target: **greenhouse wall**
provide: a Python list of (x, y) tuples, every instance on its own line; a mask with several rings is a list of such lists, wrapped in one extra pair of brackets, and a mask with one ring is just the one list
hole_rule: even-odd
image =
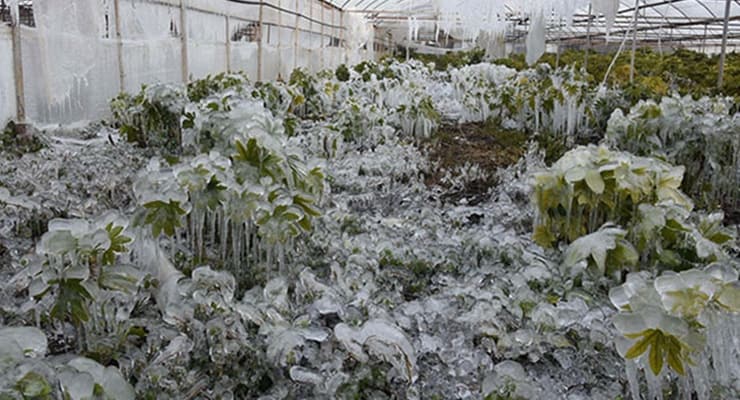
[(0, 24), (0, 123), (8, 120), (14, 117), (16, 113), (16, 105), (14, 83), (14, 77), (12, 53), (11, 31), (9, 27), (4, 25)]
[[(253, 80), (287, 79), (294, 68), (302, 67), (314, 72), (348, 62), (357, 62), (374, 57), (372, 50), (361, 50), (345, 37), (349, 25), (359, 22), (321, 0), (267, 0), (263, 1), (223, 0), (72, 0), (34, 2), (35, 26), (20, 26), (22, 62), (24, 77), (24, 99), (27, 120), (41, 124), (64, 123), (105, 118), (109, 112), (108, 101), (122, 91), (136, 91), (144, 84), (156, 82), (180, 82), (226, 71), (243, 71)], [(4, 24), (0, 28), (0, 124), (16, 116), (13, 50), (10, 27)]]

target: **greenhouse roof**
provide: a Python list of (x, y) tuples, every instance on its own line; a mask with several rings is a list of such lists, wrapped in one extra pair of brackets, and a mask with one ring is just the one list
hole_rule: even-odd
[[(485, 19), (494, 13), (508, 23), (507, 36), (517, 38), (527, 33), (532, 10), (543, 9), (550, 17), (548, 21), (548, 40), (580, 41), (588, 38), (608, 38), (616, 41), (626, 34), (631, 33), (636, 1), (632, 0), (619, 0), (613, 24), (607, 24), (605, 15), (598, 12), (598, 7), (609, 7), (604, 3), (613, 3), (609, 0), (593, 0), (594, 10), (589, 14), (589, 0), (506, 0), (500, 1), (472, 0), (329, 0), (335, 5), (350, 12), (363, 13), (379, 26), (393, 28), (405, 28), (411, 16), (424, 28), (433, 29), (440, 19), (454, 20), (459, 26), (469, 25), (472, 18)], [(642, 41), (715, 41), (721, 39), (725, 12), (726, 0), (637, 0), (638, 6), (637, 25), (638, 39)], [(740, 0), (730, 0), (728, 40), (735, 43), (740, 42)]]

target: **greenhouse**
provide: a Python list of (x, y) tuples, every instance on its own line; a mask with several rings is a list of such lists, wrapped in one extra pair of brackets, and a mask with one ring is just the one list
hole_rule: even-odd
[(708, 400), (740, 397), (740, 0), (0, 0), (0, 399), (263, 399)]

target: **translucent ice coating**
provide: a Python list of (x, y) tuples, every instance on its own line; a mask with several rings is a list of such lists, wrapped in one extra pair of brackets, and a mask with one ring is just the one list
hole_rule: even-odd
[(545, 50), (546, 28), (546, 21), (542, 12), (537, 12), (533, 17), (529, 32), (526, 38), (526, 46), (527, 50), (526, 59), (528, 65), (532, 65), (536, 63), (539, 58), (544, 54)]
[[(514, 2), (479, 0), (464, 1), (458, 0), (434, 0), (432, 5), (437, 17), (437, 32), (443, 31), (466, 40), (474, 40), (479, 37), (495, 37), (506, 33), (508, 23), (506, 19), (512, 15), (518, 15), (523, 19), (529, 19), (530, 23), (529, 33), (527, 37), (527, 62), (532, 66), (544, 52), (547, 26), (549, 22), (570, 24), (575, 13), (586, 8), (589, 4), (589, 0), (525, 0)], [(618, 0), (591, 0), (593, 15), (604, 15), (607, 31), (613, 26), (620, 4)], [(414, 41), (418, 28), (418, 23), (415, 17), (409, 17), (409, 36)], [(409, 12), (413, 13), (414, 9), (410, 1)]]

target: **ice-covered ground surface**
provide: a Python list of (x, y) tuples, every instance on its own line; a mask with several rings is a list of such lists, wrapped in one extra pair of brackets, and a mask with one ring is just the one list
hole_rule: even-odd
[[(270, 392), (276, 399), (289, 392), (303, 396), (320, 396), (331, 391), (332, 380), (344, 383), (350, 377), (336, 378), (348, 360), (330, 356), (342, 330), (349, 330), (348, 341), (363, 335), (352, 330), (364, 327), (372, 339), (372, 329), (402, 329), (397, 333), (408, 346), (409, 377), (400, 378), (397, 388), (384, 383), (385, 377), (364, 387), (370, 397), (477, 398), (496, 390), (512, 390), (523, 398), (576, 398), (613, 399), (625, 391), (623, 362), (611, 345), (613, 308), (608, 302), (605, 289), (569, 290), (569, 284), (554, 274), (558, 261), (531, 242), (532, 209), (529, 203), (526, 169), (542, 164), (533, 153), (502, 175), (502, 185), (491, 189), (490, 199), (475, 206), (442, 203), (443, 189), (426, 187), (421, 176), (430, 164), (413, 144), (389, 143), (362, 151), (351, 151), (327, 163), (325, 171), (331, 178), (331, 190), (321, 218), (305, 246), (283, 275), (274, 268), (265, 272), (266, 287), (278, 288), (276, 297), (264, 298), (260, 287), (247, 292), (243, 304), (268, 303), (254, 308), (259, 315), (270, 309), (279, 310), (274, 326), (309, 321), (311, 328), (325, 334), (334, 331), (335, 343), (312, 346), (305, 343), (297, 365)], [(46, 149), (18, 158), (2, 155), (0, 190), (5, 207), (0, 210), (3, 282), (7, 281), (21, 269), (20, 258), (33, 249), (34, 239), (46, 230), (46, 222), (53, 217), (89, 217), (107, 209), (127, 210), (131, 205), (131, 180), (148, 159), (142, 150), (132, 147), (107, 128), (94, 126), (89, 131), (45, 134)], [(272, 333), (255, 336), (253, 346), (264, 349), (280, 366), (280, 346), (293, 346), (289, 336)], [(3, 289), (3, 307), (12, 314), (25, 299), (12, 283)], [(381, 365), (374, 367), (386, 373), (403, 373)], [(409, 378), (415, 383), (408, 388), (402, 382)], [(285, 386), (291, 376), (293, 381), (304, 382)]]
[[(212, 154), (182, 158), (172, 169), (152, 150), (134, 148), (112, 130), (102, 126), (42, 133), (46, 149), (19, 157), (0, 152), (0, 245), (2, 326), (41, 326), (48, 338), (29, 328), (0, 328), (0, 340), (31, 351), (31, 362), (16, 354), (22, 368), (8, 372), (0, 358), (1, 387), (10, 387), (30, 369), (66, 388), (90, 393), (103, 376), (102, 367), (72, 357), (86, 346), (86, 356), (117, 368), (132, 387), (122, 388), (112, 371), (104, 388), (129, 399), (134, 389), (138, 398), (259, 398), (478, 399), (490, 395), (494, 399), (613, 399), (628, 397), (637, 372), (615, 349), (614, 307), (608, 293), (619, 281), (561, 273), (562, 250), (545, 250), (532, 241), (534, 210), (530, 201), (531, 173), (544, 167), (543, 155), (532, 148), (517, 164), (498, 172), (498, 184), (474, 200), (447, 195), (481, 172), (463, 168), (446, 177), (447, 188), (426, 186), (425, 178), (435, 167), (417, 145), (436, 125), (424, 98), (428, 94), (445, 121), (480, 121), (502, 115), (505, 127), (519, 129), (546, 126), (567, 134), (585, 127), (588, 91), (553, 103), (550, 111), (524, 101), (519, 108), (498, 104), (480, 80), (518, 92), (540, 93), (539, 87), (525, 84), (549, 73), (547, 69), (527, 71), (518, 76), (506, 68), (480, 65), (446, 78), (400, 64), (405, 79), (363, 82), (356, 73), (348, 84), (320, 81), (302, 116), (322, 101), (327, 115), (300, 120), (297, 134), (289, 137), (281, 131), (291, 101), (281, 85), (268, 113), (252, 90), (228, 89), (188, 106), (198, 129), (185, 130), (184, 141), (197, 142), (208, 128), (214, 128)], [(289, 148), (307, 159), (301, 167), (320, 161), (327, 183), (312, 230), (276, 247), (244, 234), (253, 220), (228, 227), (223, 215), (192, 211), (203, 192), (186, 192), (174, 182), (182, 177), (195, 186), (202, 168), (216, 172), (230, 191), (238, 191), (236, 205), (271, 184), (265, 176), (237, 182), (233, 139), (256, 138), (275, 155)], [(137, 284), (133, 292), (95, 289), (84, 339), (68, 324), (39, 317), (53, 302), (36, 283), (53, 281), (56, 268), (88, 278), (94, 269), (84, 257), (65, 264), (68, 240), (38, 240), (45, 231), (70, 232), (72, 247), (105, 243), (110, 238), (100, 230), (113, 220), (135, 241), (108, 268), (129, 271)], [(141, 228), (133, 222), (142, 208), (134, 198), (185, 199), (191, 212), (172, 239), (153, 240), (149, 227)], [(726, 396), (738, 393), (736, 351), (716, 352), (712, 363), (727, 366), (722, 378)], [(712, 351), (738, 344), (736, 317), (721, 319)], [(644, 383), (650, 398), (662, 398), (661, 384), (655, 377)], [(232, 198), (216, 197), (217, 210), (234, 210)], [(567, 71), (558, 71), (550, 88), (559, 91)], [(666, 392), (677, 399), (676, 380), (665, 379)], [(245, 210), (271, 209), (272, 205), (246, 203)], [(219, 243), (196, 253), (194, 244)], [(58, 217), (82, 220), (47, 223)], [(708, 382), (692, 376), (696, 388)], [(35, 357), (46, 352), (50, 357), (43, 362)]]
[(0, 242), (7, 250), (7, 255), (17, 260), (26, 252), (33, 250), (34, 241), (45, 232), (48, 221), (54, 218), (75, 218), (97, 214), (108, 209), (124, 210), (131, 206), (132, 195), (131, 186), (136, 173), (149, 160), (145, 152), (120, 139), (114, 130), (95, 124), (73, 128), (51, 128), (38, 133), (45, 145), (40, 151), (19, 157), (5, 152), (0, 152), (0, 199), (5, 205), (0, 212)]

